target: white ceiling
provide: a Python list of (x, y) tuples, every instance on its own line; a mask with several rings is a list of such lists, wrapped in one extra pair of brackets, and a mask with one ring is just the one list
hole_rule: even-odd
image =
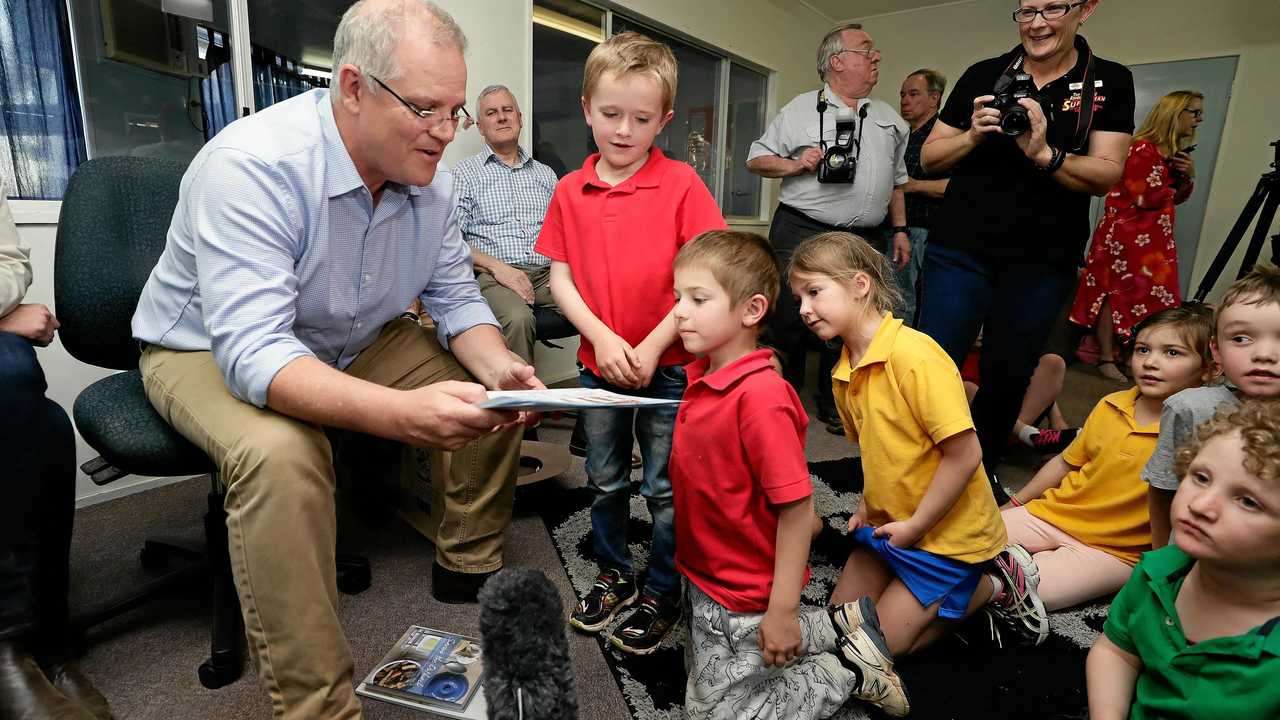
[(949, 2), (936, 0), (802, 0), (808, 5), (834, 22), (891, 13), (915, 10), (943, 5), (956, 4), (954, 0)]

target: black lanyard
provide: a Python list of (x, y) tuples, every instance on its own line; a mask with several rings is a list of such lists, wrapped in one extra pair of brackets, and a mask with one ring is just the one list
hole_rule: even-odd
[[(1079, 110), (1077, 124), (1070, 150), (1077, 152), (1087, 149), (1088, 137), (1091, 127), (1096, 92), (1095, 81), (1095, 66), (1094, 57), (1086, 40), (1079, 35), (1075, 39), (1075, 49), (1086, 57), (1086, 61), (1081, 90), (1081, 104)], [(1025, 50), (1020, 43), (1013, 51), (1014, 57), (996, 82), (993, 92), (998, 95), (1013, 82), (1013, 76), (1021, 70), (1025, 57)]]

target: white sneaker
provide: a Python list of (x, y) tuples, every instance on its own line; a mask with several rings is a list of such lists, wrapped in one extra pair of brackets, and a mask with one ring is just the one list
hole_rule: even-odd
[(1037, 592), (1039, 580), (1038, 569), (1030, 553), (1020, 545), (1009, 545), (992, 561), (1004, 586), (1002, 593), (992, 600), (990, 607), (999, 616), (1034, 638), (1035, 645), (1041, 644), (1049, 636), (1049, 625), (1047, 612)]
[(893, 669), (893, 662), (889, 659), (887, 648), (881, 647), (863, 625), (844, 637), (840, 639), (840, 653), (858, 676), (859, 684), (853, 693), (854, 697), (877, 706), (890, 716), (901, 717), (908, 714), (910, 707), (901, 679)]

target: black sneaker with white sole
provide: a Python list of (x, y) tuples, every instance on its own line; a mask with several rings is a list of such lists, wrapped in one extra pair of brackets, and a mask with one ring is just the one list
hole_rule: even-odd
[(611, 641), (614, 646), (627, 653), (639, 655), (646, 655), (655, 651), (682, 616), (682, 610), (678, 601), (662, 599), (645, 593), (641, 598), (636, 608), (631, 614), (612, 634)]
[(598, 576), (591, 590), (578, 604), (569, 619), (570, 625), (585, 632), (594, 633), (606, 627), (614, 618), (619, 611), (635, 602), (638, 596), (638, 589), (633, 577), (625, 575), (614, 569), (605, 569)]

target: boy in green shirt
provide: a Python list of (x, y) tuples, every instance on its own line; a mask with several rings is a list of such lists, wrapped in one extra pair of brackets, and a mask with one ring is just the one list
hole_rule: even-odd
[[(1178, 452), (1176, 469), (1183, 479), (1172, 502), (1173, 544), (1145, 556), (1113, 603), (1104, 629), (1087, 660), (1089, 707), (1093, 720), (1162, 718), (1280, 718), (1280, 554), (1280, 402), (1252, 400), (1221, 412), (1198, 429), (1196, 439)], [(1274, 352), (1280, 345), (1279, 337), (1260, 339), (1269, 346), (1258, 351)]]

